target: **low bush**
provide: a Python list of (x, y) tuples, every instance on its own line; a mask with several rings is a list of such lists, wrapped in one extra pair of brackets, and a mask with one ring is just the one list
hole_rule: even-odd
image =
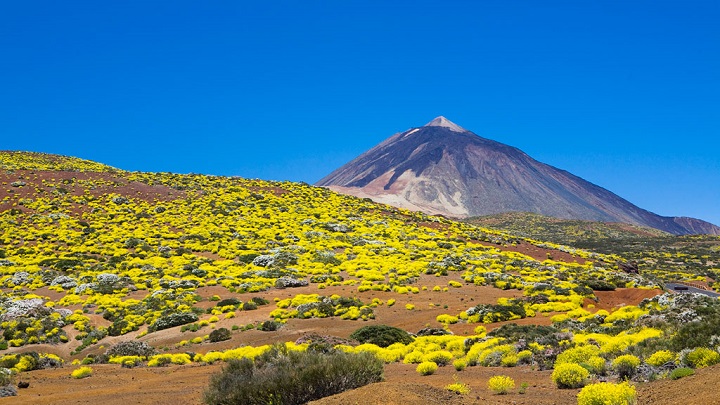
[(695, 374), (695, 371), (693, 369), (686, 367), (682, 367), (674, 370), (670, 373), (669, 378), (673, 380), (676, 380), (685, 377), (690, 376)]
[(85, 366), (84, 366), (72, 371), (71, 376), (72, 378), (79, 379), (85, 378), (91, 376), (93, 372), (92, 368)]
[(637, 369), (641, 362), (639, 358), (635, 356), (631, 355), (624, 355), (616, 358), (612, 363), (612, 367), (618, 374), (621, 379), (628, 379), (632, 377), (635, 373)]
[(271, 320), (267, 320), (258, 325), (258, 330), (269, 332), (267, 331), (276, 331), (280, 329), (281, 328), (283, 324), (277, 321)]
[(421, 375), (425, 376), (434, 374), (435, 370), (436, 372), (439, 366), (435, 363), (430, 361), (424, 361), (426, 362), (422, 362), (416, 367), (416, 371)]
[(715, 364), (720, 363), (720, 353), (708, 348), (700, 347), (702, 348), (697, 348), (692, 351), (685, 356), (685, 361), (691, 366), (695, 368), (702, 368), (710, 366)]
[(423, 357), (423, 361), (431, 362), (435, 363), (439, 366), (444, 366), (450, 363), (453, 359), (453, 355), (451, 352), (444, 350), (438, 350), (440, 351), (435, 351), (428, 353)]
[(113, 346), (105, 352), (105, 356), (109, 357), (124, 356), (131, 356), (148, 357), (157, 353), (156, 349), (145, 342), (135, 341), (123, 341)]
[(227, 340), (231, 339), (231, 331), (226, 328), (222, 327), (213, 331), (209, 334), (209, 338), (210, 342), (218, 342)]
[(511, 390), (515, 388), (515, 383), (513, 379), (508, 376), (500, 375), (491, 377), (488, 382), (488, 388), (497, 394), (501, 395), (506, 394)]
[(563, 364), (560, 364), (556, 366), (551, 376), (552, 379), (559, 388), (578, 388), (583, 386), (590, 373), (587, 369), (577, 364), (571, 363), (567, 363)]
[(460, 395), (465, 395), (469, 393), (471, 391), (469, 386), (466, 384), (459, 382), (455, 381), (457, 382), (450, 384), (446, 386), (445, 387), (446, 390), (456, 393)]
[(617, 288), (615, 285), (604, 280), (593, 279), (585, 281), (586, 286), (593, 290), (598, 291), (613, 291)]
[(25, 352), (27, 353), (5, 355), (0, 358), (0, 367), (11, 369), (16, 372), (23, 372), (35, 370), (39, 368), (40, 356), (35, 352)]
[[(675, 335), (670, 339), (670, 349), (679, 352), (683, 349), (701, 347), (708, 347), (712, 346), (712, 336), (720, 336), (720, 314), (716, 313), (712, 313), (701, 320), (683, 324)], [(714, 302), (710, 302), (703, 311), (710, 311), (718, 305)]]
[(324, 354), (312, 351), (308, 352), (289, 351), (283, 347), (276, 346), (253, 361), (249, 359), (230, 360), (219, 374), (212, 376), (209, 388), (204, 394), (204, 402), (208, 404), (246, 404), (250, 405), (271, 404), (300, 404), (380, 381), (383, 377), (383, 363), (370, 353), (355, 354), (339, 352)]
[(529, 325), (518, 325), (514, 323), (510, 323), (501, 326), (488, 333), (488, 336), (495, 337), (503, 337), (515, 341), (520, 339), (524, 339), (528, 342), (541, 342), (545, 344), (549, 337), (559, 332), (559, 330), (551, 326)]
[(174, 313), (160, 318), (151, 325), (148, 329), (151, 332), (162, 330), (177, 326), (183, 325), (194, 322), (198, 321), (198, 317), (195, 313), (189, 312), (185, 312), (181, 313)]
[(580, 364), (587, 369), (591, 373), (598, 375), (605, 375), (607, 370), (606, 369), (606, 363), (605, 359), (599, 356), (592, 356), (584, 362)]
[(608, 404), (617, 405), (632, 405), (636, 403), (636, 391), (635, 387), (625, 382), (619, 384), (607, 383), (590, 384), (583, 388), (578, 395), (578, 405), (604, 405)]
[(401, 329), (395, 327), (384, 325), (370, 325), (361, 328), (353, 332), (349, 337), (361, 343), (370, 343), (382, 347), (387, 347), (395, 343), (409, 344), (414, 340), (409, 333)]
[(217, 302), (216, 307), (231, 306), (235, 306), (240, 304), (241, 302), (239, 299), (235, 298), (226, 298), (228, 299), (219, 300), (221, 301)]
[(12, 384), (14, 375), (12, 371), (10, 369), (6, 368), (0, 367), (0, 386), (4, 386)]
[(269, 301), (261, 297), (254, 297), (252, 298), (251, 298), (250, 302), (252, 302), (259, 306), (265, 305), (269, 304)]
[(666, 350), (661, 350), (654, 353), (646, 359), (646, 363), (651, 365), (657, 367), (661, 366), (675, 359), (675, 355), (673, 352)]
[(258, 306), (255, 302), (251, 301), (249, 301), (244, 303), (243, 302), (242, 309), (246, 311), (256, 310)]
[(420, 330), (415, 334), (417, 337), (426, 336), (441, 336), (450, 335), (453, 333), (449, 331), (441, 328), (433, 328), (427, 327)]

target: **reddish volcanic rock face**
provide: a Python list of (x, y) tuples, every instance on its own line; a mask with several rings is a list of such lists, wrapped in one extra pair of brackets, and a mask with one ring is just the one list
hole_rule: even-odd
[(642, 209), (607, 190), (564, 171), (537, 161), (518, 149), (479, 136), (462, 128), (443, 117), (439, 117), (422, 127), (415, 128), (396, 134), (319, 181), (316, 185), (328, 187), (335, 191), (356, 196), (399, 207), (457, 218), (512, 212), (531, 212), (560, 218), (629, 223), (654, 228), (675, 234), (693, 234), (697, 233), (720, 234), (720, 227), (696, 219), (663, 217)]

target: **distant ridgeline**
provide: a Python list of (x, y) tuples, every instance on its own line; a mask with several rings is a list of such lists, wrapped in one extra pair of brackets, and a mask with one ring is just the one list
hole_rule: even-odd
[(61, 171), (98, 172), (116, 172), (118, 169), (106, 165), (91, 161), (73, 157), (51, 154), (32, 152), (8, 151), (0, 151), (0, 168), (11, 170), (19, 169), (30, 170)]

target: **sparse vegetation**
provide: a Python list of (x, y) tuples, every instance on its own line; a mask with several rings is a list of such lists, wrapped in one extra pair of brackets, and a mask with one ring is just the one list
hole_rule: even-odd
[(205, 392), (204, 401), (208, 404), (217, 404), (240, 403), (249, 405), (274, 403), (279, 404), (298, 404), (321, 398), (382, 380), (383, 372), (383, 363), (370, 354), (349, 354), (338, 352), (327, 354), (315, 352), (306, 352), (288, 351), (276, 347), (254, 360), (247, 359), (233, 360), (226, 364), (221, 373), (212, 377), (209, 389)]

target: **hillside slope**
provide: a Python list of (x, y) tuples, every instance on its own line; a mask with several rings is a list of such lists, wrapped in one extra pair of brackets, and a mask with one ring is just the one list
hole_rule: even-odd
[(673, 235), (650, 228), (644, 228), (621, 223), (611, 223), (561, 219), (529, 213), (506, 213), (489, 216), (467, 218), (466, 222), (488, 228), (503, 230), (517, 236), (595, 251), (600, 253), (617, 255), (636, 264), (640, 271), (652, 272), (670, 282), (683, 274), (692, 274), (712, 284), (716, 283), (715, 288), (720, 290), (720, 272), (717, 267), (720, 262), (720, 236), (710, 235)]
[[(558, 389), (549, 376), (559, 356), (570, 349), (593, 353), (594, 372), (617, 378), (612, 362), (629, 351), (647, 363), (659, 349), (688, 354), (693, 349), (713, 350), (711, 337), (719, 334), (720, 301), (704, 297), (663, 293), (655, 276), (623, 270), (617, 257), (541, 241), (525, 240), (507, 233), (391, 207), (304, 184), (197, 175), (127, 172), (70, 158), (42, 155), (37, 163), (27, 154), (0, 154), (0, 202), (0, 363), (31, 386), (20, 391), (13, 403), (47, 404), (92, 402), (157, 404), (182, 402), (199, 404), (210, 373), (219, 372), (219, 363), (240, 359), (254, 360), (269, 352), (302, 351), (371, 353), (383, 362), (388, 383), (398, 382), (393, 399), (414, 385), (419, 400), (450, 397), (442, 388), (456, 378), (467, 379), (478, 398), (488, 397), (487, 380), (502, 364), (504, 372), (533, 387), (525, 395), (513, 390), (511, 397), (535, 403), (564, 403), (575, 399), (572, 391)], [(364, 327), (390, 325), (409, 335), (389, 346), (373, 344), (353, 333)], [(88, 380), (68, 377), (78, 367), (72, 361), (92, 366), (93, 373)], [(421, 376), (415, 368), (429, 362), (445, 366), (430, 376)], [(703, 308), (689, 324), (684, 316), (691, 308)], [(637, 381), (658, 371), (646, 366)], [(362, 390), (350, 403), (361, 401)]]

